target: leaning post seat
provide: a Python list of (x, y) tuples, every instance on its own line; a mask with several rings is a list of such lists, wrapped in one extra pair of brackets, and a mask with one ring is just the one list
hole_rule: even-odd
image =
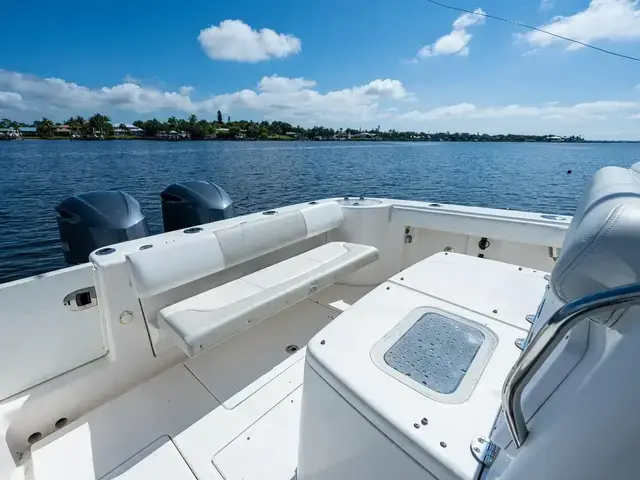
[(640, 163), (636, 163), (631, 168), (605, 167), (597, 171), (585, 189), (566, 235), (559, 258), (552, 272), (548, 289), (538, 311), (532, 331), (536, 333), (555, 311), (563, 305), (586, 295), (640, 281), (640, 256), (637, 251), (640, 240)]

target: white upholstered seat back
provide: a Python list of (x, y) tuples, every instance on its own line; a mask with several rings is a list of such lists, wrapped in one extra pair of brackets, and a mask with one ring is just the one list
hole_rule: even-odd
[(588, 294), (618, 286), (640, 281), (640, 163), (629, 169), (614, 167), (606, 167), (598, 171), (587, 186), (576, 211), (564, 242), (560, 256), (552, 273), (550, 285), (557, 297), (564, 302), (569, 302)]
[(132, 282), (140, 298), (149, 297), (207, 276), (301, 241), (337, 228), (343, 221), (342, 210), (336, 202), (325, 202), (289, 212), (273, 215), (223, 228), (216, 229), (214, 224), (191, 237), (145, 250), (136, 251), (126, 256)]

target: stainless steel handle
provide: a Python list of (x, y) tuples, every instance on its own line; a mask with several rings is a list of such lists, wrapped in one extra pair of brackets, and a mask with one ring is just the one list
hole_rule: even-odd
[(521, 447), (529, 434), (522, 410), (521, 401), (522, 393), (525, 387), (554, 349), (573, 327), (588, 316), (610, 311), (623, 307), (640, 304), (640, 282), (607, 290), (586, 296), (566, 304), (553, 314), (549, 320), (528, 344), (523, 353), (507, 376), (502, 391), (502, 405), (510, 433), (517, 447)]

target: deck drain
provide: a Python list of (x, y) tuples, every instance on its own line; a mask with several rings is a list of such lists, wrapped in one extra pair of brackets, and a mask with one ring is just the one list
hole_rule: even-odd
[(292, 354), (296, 353), (299, 349), (299, 348), (297, 345), (293, 344), (289, 345), (288, 345), (285, 350), (288, 354)]

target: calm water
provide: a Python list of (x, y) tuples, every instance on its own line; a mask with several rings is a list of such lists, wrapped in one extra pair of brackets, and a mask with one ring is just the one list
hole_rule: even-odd
[(572, 213), (585, 181), (599, 168), (606, 165), (628, 166), (640, 159), (640, 144), (587, 144), (421, 143), (343, 143), (201, 142), (169, 143), (150, 141), (76, 142), (58, 141), (25, 141), (21, 142), (0, 142), (0, 283), (60, 268), (64, 265), (57, 232), (55, 205), (69, 195), (100, 189), (121, 189), (136, 197), (146, 213), (153, 233), (162, 232), (159, 193), (172, 182), (193, 179), (208, 179), (222, 186), (235, 201), (237, 213), (243, 213), (331, 196), (355, 195), (378, 196), (566, 214)]

